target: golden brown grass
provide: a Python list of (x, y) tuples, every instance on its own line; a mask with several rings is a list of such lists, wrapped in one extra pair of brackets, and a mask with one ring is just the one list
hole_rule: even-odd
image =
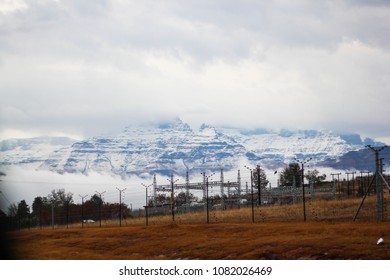
[[(306, 202), (306, 216), (308, 221), (335, 222), (348, 221), (352, 222), (362, 198), (355, 199), (341, 200), (326, 200), (310, 201), (310, 198)], [(263, 206), (254, 208), (255, 222), (270, 222), (303, 221), (303, 206), (301, 202), (296, 204), (279, 206)], [(252, 219), (252, 212), (250, 206), (249, 208), (218, 210), (210, 210), (209, 215), (210, 223), (251, 223)], [(206, 223), (206, 211), (191, 213), (175, 215), (175, 223), (180, 224), (201, 224)], [(367, 198), (358, 216), (357, 221), (376, 221), (375, 197), (372, 196)], [(164, 216), (155, 216), (149, 217), (149, 225), (159, 225), (172, 223), (172, 215), (166, 215)], [(135, 219), (128, 219), (122, 220), (122, 226), (128, 226), (145, 225), (145, 218), (137, 218)], [(119, 227), (119, 220), (101, 220), (102, 227)], [(99, 222), (91, 224), (83, 224), (87, 228), (99, 227)], [(69, 225), (70, 228), (77, 228), (81, 227), (81, 223), (77, 224)], [(385, 216), (390, 219), (390, 217), (385, 210)]]
[(375, 222), (374, 198), (368, 198), (356, 222), (351, 222), (361, 200), (307, 202), (307, 223), (302, 222), (302, 205), (278, 206), (255, 208), (255, 223), (251, 224), (251, 209), (216, 211), (210, 212), (210, 224), (206, 225), (206, 213), (198, 213), (176, 215), (174, 224), (170, 216), (150, 218), (148, 227), (144, 226), (145, 219), (137, 219), (122, 221), (122, 227), (118, 227), (118, 221), (102, 222), (102, 229), (96, 224), (83, 228), (78, 224), (70, 228), (42, 229), (25, 230), (9, 233), (9, 241), (15, 258), (20, 259), (390, 259), (390, 242), (378, 247), (376, 242), (380, 235), (390, 236), (390, 224), (388, 220), (381, 222)]

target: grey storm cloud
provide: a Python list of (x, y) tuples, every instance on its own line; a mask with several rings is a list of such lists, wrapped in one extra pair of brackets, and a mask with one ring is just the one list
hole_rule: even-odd
[(120, 128), (130, 123), (178, 116), (195, 125), (205, 122), (221, 125), (280, 128), (322, 128), (353, 131), (375, 137), (390, 137), (387, 124), (390, 63), (390, 7), (386, 1), (282, 1), (147, 1), (56, 1), (42, 0), (32, 1), (14, 0), (0, 4), (0, 135), (3, 139), (17, 132), (78, 134), (84, 137)]

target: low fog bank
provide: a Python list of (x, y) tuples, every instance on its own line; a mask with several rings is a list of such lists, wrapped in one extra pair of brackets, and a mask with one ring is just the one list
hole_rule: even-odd
[(153, 177), (147, 178), (131, 177), (125, 180), (118, 176), (106, 175), (95, 173), (90, 173), (89, 175), (75, 174), (60, 174), (48, 171), (39, 171), (20, 168), (15, 166), (6, 171), (6, 176), (2, 176), (2, 180), (0, 183), (0, 190), (2, 194), (0, 197), (0, 207), (5, 213), (11, 203), (18, 203), (24, 199), (31, 208), (35, 197), (39, 196), (44, 197), (48, 195), (53, 190), (64, 189), (66, 193), (73, 193), (73, 201), (77, 204), (82, 202), (81, 196), (86, 196), (87, 201), (93, 194), (102, 193), (103, 200), (107, 202), (119, 202), (119, 190), (127, 189), (122, 194), (122, 202), (134, 208), (140, 208), (144, 205), (145, 197), (145, 190), (141, 183), (150, 185), (153, 181)]
[[(0, 187), (0, 209), (6, 213), (9, 206), (13, 203), (18, 204), (21, 200), (25, 200), (27, 204), (31, 207), (35, 197), (39, 196), (44, 197), (51, 193), (52, 190), (65, 189), (66, 193), (73, 193), (73, 199), (75, 204), (81, 204), (81, 196), (87, 195), (86, 200), (90, 199), (94, 194), (103, 193), (102, 197), (105, 202), (115, 203), (119, 203), (119, 190), (125, 189), (122, 193), (122, 202), (134, 209), (142, 208), (145, 204), (145, 188), (142, 184), (149, 186), (153, 183), (153, 175), (145, 175), (141, 177), (134, 176), (124, 179), (120, 177), (109, 174), (105, 174), (91, 173), (87, 175), (77, 174), (60, 174), (48, 171), (39, 171), (13, 166), (5, 171), (6, 176), (1, 176)], [(269, 183), (268, 187), (276, 187), (278, 184), (279, 174), (282, 168), (275, 170), (265, 170)], [(241, 184), (243, 191), (250, 183), (250, 171), (244, 167), (240, 169)], [(341, 173), (340, 180), (345, 177), (345, 171), (341, 171), (327, 168), (317, 168), (321, 174), (327, 174), (326, 181), (332, 180), (331, 173)], [(224, 172), (224, 182), (237, 182), (238, 178), (238, 170)], [(156, 175), (157, 185), (170, 185), (169, 177), (161, 175)], [(190, 182), (202, 182), (203, 179), (201, 174), (190, 174)], [(219, 187), (209, 188), (209, 195), (220, 194)], [(218, 181), (222, 178), (220, 173), (216, 173), (210, 177), (210, 181)], [(176, 177), (174, 179), (179, 184), (184, 184), (186, 181), (186, 177)], [(192, 193), (201, 199), (202, 193), (200, 190)], [(153, 195), (152, 186), (148, 190), (148, 196)], [(307, 171), (316, 168), (308, 166)]]

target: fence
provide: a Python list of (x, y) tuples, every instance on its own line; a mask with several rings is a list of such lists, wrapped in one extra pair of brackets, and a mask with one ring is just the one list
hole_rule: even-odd
[[(44, 205), (32, 213), (23, 217), (19, 216), (7, 217), (0, 216), (0, 227), (7, 230), (35, 227), (51, 227), (80, 225), (84, 226), (109, 225), (116, 226), (116, 220), (121, 226), (121, 220), (125, 221), (125, 226), (131, 220), (148, 216), (160, 218), (167, 216), (206, 212), (213, 211), (223, 211), (235, 209), (251, 209), (255, 207), (262, 213), (264, 208), (272, 206), (293, 205), (299, 206), (303, 201), (303, 192), (302, 187), (288, 186), (272, 188), (262, 187), (259, 193), (256, 186), (249, 187), (247, 181), (242, 189), (240, 172), (237, 173), (237, 181), (224, 181), (223, 170), (221, 170), (221, 176), (219, 180), (208, 182), (205, 175), (202, 182), (190, 182), (187, 175), (187, 181), (182, 184), (176, 184), (171, 176), (170, 184), (158, 185), (155, 176), (153, 184), (153, 195), (149, 196), (149, 201), (147, 209), (132, 209), (122, 203), (105, 203), (97, 204), (90, 201), (83, 204), (65, 204), (61, 206)], [(364, 176), (360, 175), (351, 180), (325, 182), (305, 185), (304, 189), (305, 197), (309, 207), (314, 205), (316, 201), (359, 199), (365, 195), (374, 196), (377, 189), (372, 188), (367, 192), (369, 185), (373, 180), (373, 175)], [(202, 194), (199, 202), (189, 199), (193, 190)], [(385, 196), (383, 208), (387, 211), (387, 200)], [(157, 199), (160, 195), (164, 195), (162, 202)], [(184, 194), (184, 199), (178, 199), (180, 194)], [(168, 192), (172, 196), (165, 196)], [(296, 214), (297, 219), (301, 214)], [(174, 202), (172, 211), (172, 199)], [(386, 176), (387, 182), (390, 177)]]

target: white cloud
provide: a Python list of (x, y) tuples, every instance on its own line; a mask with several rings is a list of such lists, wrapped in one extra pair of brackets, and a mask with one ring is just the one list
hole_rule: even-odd
[(0, 2), (0, 14), (6, 15), (6, 14), (14, 12), (22, 11), (28, 8), (27, 4), (22, 0), (2, 0), (2, 2)]
[(355, 131), (373, 137), (389, 137), (386, 127), (390, 67), (389, 60), (389, 6), (380, 1), (368, 5), (349, 1), (314, 2), (310, 1), (187, 1), (185, 5), (179, 1), (124, 1), (114, 0), (89, 3), (81, 1), (52, 1), (14, 2), (0, 20), (0, 76), (1, 114), (0, 135), (7, 131), (41, 131), (49, 134), (55, 131), (86, 136), (119, 130), (128, 123), (178, 116), (193, 124), (208, 123), (250, 127), (325, 128)]

